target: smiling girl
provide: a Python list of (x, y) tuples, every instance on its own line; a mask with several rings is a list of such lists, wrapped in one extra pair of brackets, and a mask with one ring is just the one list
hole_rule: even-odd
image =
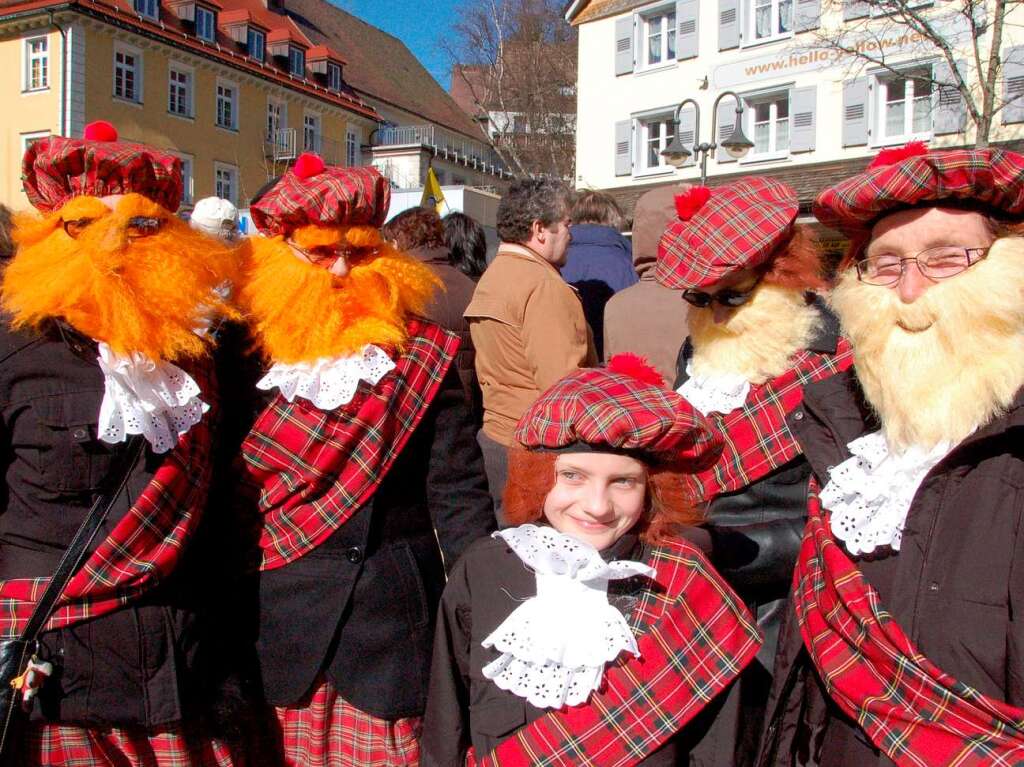
[(507, 516), (514, 526), (472, 545), (452, 570), (440, 608), (422, 744), (424, 766), (460, 767), (466, 763), (523, 764), (580, 764), (590, 759), (607, 766), (677, 764), (692, 740), (685, 726), (741, 671), (760, 644), (757, 631), (741, 604), (702, 557), (678, 535), (700, 518), (688, 498), (687, 476), (713, 463), (722, 449), (720, 434), (678, 395), (665, 390), (656, 373), (637, 358), (621, 354), (604, 369), (579, 370), (563, 379), (533, 404), (518, 425), (505, 498)]

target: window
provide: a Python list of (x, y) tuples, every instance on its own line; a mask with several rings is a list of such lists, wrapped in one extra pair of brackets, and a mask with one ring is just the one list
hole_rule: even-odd
[(195, 9), (195, 33), (198, 38), (208, 41), (213, 42), (215, 38), (216, 15), (213, 11), (207, 8), (197, 5)]
[(236, 204), (238, 188), (238, 171), (237, 167), (220, 163), (215, 163), (215, 195)]
[(26, 39), (24, 51), (25, 60), (23, 89), (27, 91), (43, 90), (49, 87), (48, 77), (49, 73), (48, 62), (48, 39), (44, 37)]
[(117, 48), (114, 55), (114, 96), (130, 101), (141, 102), (140, 84), (141, 80), (141, 56), (136, 52), (125, 49)]
[(216, 88), (216, 126), (232, 130), (237, 130), (238, 99), (238, 89), (234, 84), (218, 82)]
[(21, 134), (21, 144), (22, 156), (26, 152), (28, 148), (38, 141), (47, 138), (51, 135), (49, 131), (37, 131)]
[(361, 164), (360, 149), (360, 140), (357, 132), (349, 130), (346, 136), (346, 162), (347, 166), (352, 167)]
[(183, 185), (182, 204), (191, 204), (194, 198), (193, 177), (193, 158), (178, 155), (181, 161), (181, 165)]
[(328, 63), (327, 68), (327, 80), (328, 88), (335, 91), (340, 91), (341, 87), (341, 66), (333, 63)]
[(283, 103), (268, 99), (267, 106), (266, 135), (267, 141), (273, 143), (280, 139), (280, 133), (282, 129), (287, 123), (286, 109)]
[(133, 4), (134, 10), (140, 15), (155, 20), (159, 19), (159, 0), (134, 0)]
[(173, 65), (169, 69), (169, 75), (168, 110), (171, 114), (188, 117), (193, 116), (192, 103), (192, 74), (189, 70)]
[(640, 17), (640, 26), (643, 38), (644, 64), (649, 67), (675, 61), (676, 33), (676, 18), (674, 10), (670, 11), (663, 10), (658, 12)]
[(744, 117), (747, 121), (744, 127), (751, 136), (754, 144), (749, 159), (765, 159), (769, 156), (776, 156), (788, 154), (790, 132), (789, 93), (780, 94), (776, 93), (769, 96), (746, 99)]
[(289, 48), (289, 72), (293, 75), (300, 77), (305, 77), (305, 55), (304, 51), (291, 45)]
[(750, 39), (757, 41), (768, 40), (788, 35), (793, 30), (793, 0), (753, 0), (753, 8)]
[(247, 49), (249, 57), (261, 62), (265, 60), (265, 33), (259, 30), (249, 27), (247, 31)]
[(931, 67), (922, 67), (907, 71), (900, 76), (880, 76), (876, 78), (878, 95), (877, 124), (878, 134), (885, 143), (900, 142), (914, 138), (928, 138), (932, 132), (933, 93)]
[(319, 153), (321, 152), (321, 131), (320, 126), (321, 120), (319, 116), (315, 115), (305, 114), (303, 121), (303, 144), (304, 150)]
[(645, 171), (672, 169), (663, 159), (660, 154), (667, 146), (671, 140), (673, 128), (673, 122), (670, 115), (662, 115), (639, 120), (639, 130), (641, 154), (640, 161), (640, 170)]

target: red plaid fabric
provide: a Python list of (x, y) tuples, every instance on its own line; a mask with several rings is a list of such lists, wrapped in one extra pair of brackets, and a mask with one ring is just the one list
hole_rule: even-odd
[[(101, 541), (67, 585), (47, 626), (50, 631), (112, 612), (136, 600), (159, 583), (174, 570), (183, 549), (198, 526), (206, 500), (211, 470), (211, 438), (210, 423), (217, 415), (212, 408), (200, 422), (179, 438), (178, 445), (166, 455), (150, 481), (133, 505), (105, 539)], [(21, 634), (49, 579), (44, 577), (0, 580), (0, 639), (12, 638)], [(188, 369), (203, 391), (211, 396), (214, 390), (206, 372)]]
[(710, 500), (717, 495), (736, 491), (757, 481), (802, 453), (786, 422), (789, 415), (802, 403), (804, 386), (825, 379), (849, 368), (853, 363), (853, 351), (845, 339), (840, 339), (834, 355), (804, 349), (796, 355), (793, 366), (777, 378), (752, 388), (744, 407), (725, 415), (714, 413), (709, 416), (724, 436), (724, 448), (721, 458), (713, 467), (694, 476), (699, 500)]
[(813, 481), (808, 524), (794, 575), (795, 607), (803, 640), (832, 700), (849, 716), (855, 720), (878, 748), (900, 766), (955, 765), (959, 767), (986, 767), (1024, 764), (1024, 710), (985, 696), (940, 670), (922, 654), (879, 602), (879, 595), (832, 537)]
[(869, 231), (873, 222), (885, 212), (939, 200), (962, 200), (1016, 216), (1024, 212), (1024, 155), (998, 149), (955, 149), (934, 151), (906, 158), (893, 164), (874, 167), (823, 191), (813, 205), (814, 215), (826, 226), (840, 231), (852, 238), (861, 238)]
[(100, 141), (53, 136), (33, 143), (24, 153), (22, 169), (24, 190), (31, 204), (42, 212), (50, 212), (58, 209), (75, 196), (86, 195), (100, 197), (107, 195), (137, 193), (151, 199), (173, 213), (178, 209), (183, 191), (181, 160), (175, 156), (144, 145), (115, 141)]
[(203, 736), (193, 724), (187, 724), (151, 731), (140, 729), (114, 728), (95, 729), (63, 724), (32, 724), (14, 753), (14, 767), (34, 767), (42, 765), (65, 767), (96, 767), (108, 765), (120, 767), (236, 767), (249, 764), (260, 765), (267, 762), (249, 760), (246, 755), (220, 741)]
[(648, 561), (656, 570), (655, 585), (647, 589), (630, 620), (638, 637), (639, 659), (625, 653), (607, 668), (602, 686), (586, 704), (550, 712), (521, 729), (475, 763), (488, 767), (626, 767), (637, 764), (680, 730), (740, 673), (755, 655), (762, 641), (752, 616), (699, 551), (680, 539), (656, 548)]
[(338, 167), (328, 166), (321, 172), (305, 179), (289, 169), (274, 187), (251, 205), (250, 212), (255, 226), (266, 236), (286, 235), (295, 228), (310, 224), (329, 226), (365, 226), (380, 227), (386, 218), (390, 200), (390, 184), (374, 167)]
[(419, 741), (422, 717), (415, 717), (386, 720), (367, 713), (346, 702), (329, 681), (321, 680), (308, 700), (295, 707), (274, 708), (282, 735), (284, 755), (282, 764), (291, 767), (416, 767), (420, 761)]
[(660, 240), (655, 275), (658, 282), (673, 289), (705, 288), (733, 272), (762, 265), (790, 235), (799, 207), (795, 191), (787, 185), (768, 177), (747, 177), (727, 186), (714, 188), (708, 201), (687, 221), (676, 219), (669, 224)]
[(351, 402), (333, 411), (323, 411), (300, 397), (290, 404), (279, 393), (257, 419), (242, 447), (240, 471), (246, 484), (257, 493), (261, 527), (260, 543), (263, 553), (261, 569), (279, 568), (311, 551), (348, 520), (375, 491), (423, 417), (459, 347), (458, 336), (422, 319), (409, 322), (410, 342), (395, 366), (373, 389), (363, 382)]
[(536, 400), (521, 418), (514, 436), (527, 449), (558, 449), (575, 445), (604, 446), (617, 450), (638, 450), (703, 462), (718, 455), (721, 449), (721, 437), (705, 418), (677, 394), (629, 376), (604, 369), (582, 369), (567, 375)]

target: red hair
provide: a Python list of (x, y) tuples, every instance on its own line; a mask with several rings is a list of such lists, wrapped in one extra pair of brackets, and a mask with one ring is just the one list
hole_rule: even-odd
[[(687, 489), (686, 476), (678, 467), (667, 465), (652, 465), (644, 463), (647, 469), (647, 509), (636, 528), (645, 542), (656, 544), (676, 535), (678, 528), (692, 526), (701, 522), (703, 517)], [(509, 466), (508, 479), (503, 498), (503, 514), (508, 525), (517, 525), (534, 522), (542, 517), (544, 502), (555, 481), (554, 467), (558, 454), (553, 452), (533, 451), (517, 446), (508, 449)]]
[(806, 227), (794, 224), (793, 230), (787, 242), (780, 246), (770, 263), (763, 279), (766, 284), (772, 284), (785, 288), (808, 290), (818, 290), (826, 287), (826, 281), (822, 272), (822, 253)]

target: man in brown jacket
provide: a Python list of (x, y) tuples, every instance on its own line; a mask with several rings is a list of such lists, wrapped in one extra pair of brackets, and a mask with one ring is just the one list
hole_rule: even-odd
[(506, 451), (519, 418), (540, 394), (574, 369), (594, 363), (594, 353), (579, 297), (560, 276), (559, 267), (564, 265), (569, 241), (571, 191), (558, 181), (526, 179), (513, 184), (500, 203), (497, 214), (497, 231), (502, 240), (494, 261), (484, 273), (465, 312), (476, 351), (476, 369), (483, 396), (484, 417), (479, 439), (497, 515), (501, 522), (500, 505), (507, 472)]
[(676, 356), (688, 334), (687, 305), (681, 298), (682, 291), (664, 287), (655, 280), (654, 274), (659, 241), (669, 222), (675, 218), (675, 196), (686, 189), (685, 185), (666, 185), (644, 193), (636, 203), (632, 232), (633, 262), (640, 278), (638, 283), (617, 293), (609, 299), (604, 312), (604, 359), (622, 352), (632, 352), (645, 357), (658, 371), (666, 382), (671, 383), (676, 377)]

